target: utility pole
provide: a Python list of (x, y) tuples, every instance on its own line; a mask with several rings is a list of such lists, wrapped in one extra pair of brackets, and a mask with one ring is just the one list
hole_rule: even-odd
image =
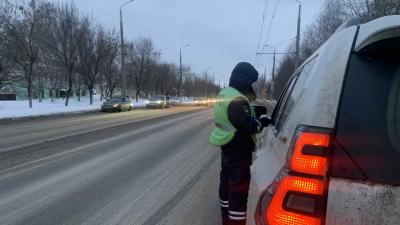
[(179, 98), (181, 94), (182, 78), (183, 80), (182, 75), (183, 77), (182, 72), (182, 49), (187, 47), (191, 45), (189, 44), (186, 45), (180, 48), (180, 60), (179, 75), (178, 90), (178, 96)]
[(271, 85), (271, 93), (272, 99), (274, 98), (274, 94), (275, 78), (275, 73), (276, 57), (276, 51), (274, 48), (273, 64), (272, 74)]
[(276, 50), (274, 50), (273, 61), (272, 76), (272, 81), (274, 81), (275, 77), (275, 73), (276, 59)]
[(297, 24), (297, 28), (296, 45), (296, 50), (295, 67), (295, 71), (298, 67), (300, 62), (300, 38), (301, 20), (301, 12), (302, 6), (300, 1), (298, 0), (296, 0), (299, 4), (298, 19)]
[(121, 96), (126, 96), (127, 90), (126, 84), (127, 80), (126, 80), (125, 61), (125, 46), (124, 42), (123, 23), (123, 15), (122, 8), (128, 4), (134, 1), (135, 0), (129, 0), (129, 1), (125, 3), (120, 6), (120, 27), (121, 45)]
[(212, 68), (212, 66), (209, 66), (205, 71), (206, 84), (204, 85), (206, 85), (205, 88), (205, 96), (207, 99), (208, 95), (208, 70)]
[(297, 55), (297, 53), (277, 53), (275, 47), (268, 45), (264, 45), (274, 49), (273, 53), (255, 53), (258, 55), (264, 55), (264, 54), (268, 55), (273, 54), (273, 66), (272, 70), (271, 87), (271, 95), (273, 98), (274, 94), (275, 77), (276, 58), (276, 55), (279, 54), (285, 55), (290, 54), (294, 55), (293, 54)]
[(213, 74), (212, 83), (212, 92), (214, 95), (215, 89), (215, 74)]
[(122, 96), (126, 96), (126, 81), (125, 64), (125, 54), (124, 41), (123, 28), (123, 24), (122, 7), (120, 10), (120, 27), (121, 45), (121, 94)]
[(206, 75), (206, 79), (205, 94), (205, 98), (208, 98), (208, 75), (206, 71), (205, 77)]

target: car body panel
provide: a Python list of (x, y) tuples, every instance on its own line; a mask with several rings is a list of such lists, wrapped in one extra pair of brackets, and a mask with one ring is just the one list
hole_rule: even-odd
[(146, 108), (162, 108), (169, 107), (169, 105), (165, 96), (153, 96), (147, 101), (146, 102)]
[[(115, 100), (119, 97), (115, 97), (111, 100), (109, 100), (103, 103), (101, 107), (101, 110), (105, 112), (122, 111), (128, 111), (132, 109), (133, 109), (133, 103), (132, 99), (128, 98), (126, 98), (126, 101), (122, 101), (122, 99), (117, 101)], [(116, 104), (120, 105), (118, 107), (114, 107), (115, 103)]]
[[(343, 225), (364, 224), (399, 224), (400, 214), (400, 186), (396, 186), (377, 182), (365, 181), (358, 180), (362, 177), (367, 180), (369, 178), (363, 173), (357, 178), (352, 179), (346, 178), (331, 177), (329, 184), (326, 225), (337, 224)], [(360, 26), (360, 34), (357, 39), (356, 52), (369, 46), (365, 44), (372, 44), (378, 41), (384, 41), (382, 34), (386, 31), (396, 28), (400, 28), (400, 16), (389, 16), (372, 21)], [(361, 170), (361, 167), (356, 165), (356, 159), (350, 159), (357, 167), (352, 172), (355, 170)], [(342, 167), (343, 170), (348, 170), (345, 164)], [(394, 34), (400, 37), (400, 32), (390, 34)], [(393, 38), (393, 36), (387, 36), (388, 40)], [(345, 152), (346, 156), (350, 156), (349, 152)], [(378, 40), (374, 35), (379, 36)], [(380, 160), (379, 163), (386, 163)], [(399, 76), (399, 70), (396, 75)]]
[[(301, 68), (307, 65), (310, 61), (314, 60), (314, 64), (307, 79), (302, 81), (304, 88), (300, 90), (295, 103), (283, 126), (278, 131), (272, 126), (268, 127), (262, 139), (262, 147), (256, 151), (251, 170), (252, 178), (249, 191), (248, 212), (247, 224), (254, 225), (255, 222), (253, 217), (260, 194), (273, 182), (275, 178), (285, 165), (288, 151), (298, 125), (306, 125), (327, 128), (332, 128), (334, 127), (343, 80), (352, 46), (357, 32), (357, 27), (350, 27), (339, 32), (334, 35), (322, 46), (303, 64)], [(300, 69), (294, 74), (302, 72)]]
[(328, 203), (326, 225), (349, 225), (372, 224), (376, 224), (395, 225), (399, 224), (400, 206), (400, 187), (398, 187), (387, 185), (377, 185), (369, 183), (357, 182), (358, 181), (336, 178), (331, 178), (329, 186)]
[(400, 28), (400, 15), (395, 15), (397, 16), (390, 16), (379, 18), (368, 23), (361, 25), (357, 40), (355, 47), (355, 50), (358, 51), (362, 48), (365, 47), (365, 43), (372, 37), (379, 33), (387, 30), (396, 29)]

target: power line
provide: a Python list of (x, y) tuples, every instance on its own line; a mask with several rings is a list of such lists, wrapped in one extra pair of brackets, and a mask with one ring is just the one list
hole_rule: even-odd
[(276, 0), (278, 1), (275, 1), (272, 11), (272, 14), (270, 22), (268, 26), (268, 30), (266, 34), (264, 43), (261, 51), (264, 51), (265, 49), (265, 45), (267, 44), (269, 37), (269, 36), (271, 32), (274, 20), (276, 16), (277, 11), (279, 4), (280, 0)]
[[(257, 52), (259, 51), (262, 38), (263, 38), (265, 23), (266, 16), (268, 12), (268, 9), (270, 1), (269, 0), (265, 0), (264, 9), (262, 15), (262, 21), (260, 31), (258, 43), (257, 48)], [(255, 58), (255, 63), (258, 63), (259, 59), (258, 55), (256, 55)]]
[(272, 14), (272, 18), (270, 22), (269, 26), (265, 39), (264, 44), (267, 44), (268, 42), (269, 36), (271, 32), (274, 20), (276, 16), (278, 7), (280, 2), (280, 0), (277, 0)]
[(258, 44), (257, 51), (258, 53), (260, 46), (261, 40), (264, 32), (264, 28), (266, 15), (268, 8), (269, 4), (269, 0), (265, 0), (264, 10), (263, 11), (262, 18), (262, 22), (260, 31)]

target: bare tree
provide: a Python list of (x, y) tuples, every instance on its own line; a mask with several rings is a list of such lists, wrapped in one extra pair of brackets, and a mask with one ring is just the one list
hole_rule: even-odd
[(89, 19), (84, 17), (82, 24), (82, 30), (83, 34), (79, 44), (78, 68), (84, 82), (89, 91), (90, 99), (90, 104), (93, 105), (93, 93), (95, 85), (99, 78), (99, 74), (101, 66), (105, 62), (107, 55), (107, 40), (106, 35), (102, 27), (99, 26), (95, 28), (93, 28)]
[(65, 68), (65, 73), (68, 86), (65, 103), (65, 106), (68, 106), (69, 99), (72, 93), (73, 82), (76, 69), (76, 65), (78, 57), (78, 46), (83, 34), (81, 26), (78, 12), (75, 6), (71, 4), (64, 4), (57, 7), (53, 15), (46, 17), (47, 21), (46, 22), (48, 26), (43, 31), (46, 35), (45, 41), (47, 46), (52, 53), (53, 57)]
[(114, 30), (113, 32), (109, 32), (106, 36), (106, 50), (105, 48), (106, 53), (105, 62), (102, 64), (103, 78), (105, 85), (105, 96), (108, 97), (112, 97), (113, 94), (115, 90), (118, 86), (120, 82), (119, 77), (118, 65), (119, 47), (118, 37), (115, 32)]
[(400, 1), (396, 0), (345, 0), (345, 4), (348, 11), (349, 15), (356, 16), (360, 17), (363, 22), (367, 22), (374, 19), (384, 16), (392, 15), (396, 15), (400, 14)]
[(7, 38), (7, 31), (9, 28), (13, 16), (15, 12), (14, 4), (13, 6), (9, 0), (5, 0), (0, 2), (0, 90), (5, 86), (11, 84), (12, 82), (10, 75), (14, 66), (11, 55), (9, 53), (7, 46), (8, 42)]
[(31, 0), (28, 5), (20, 5), (19, 8), (21, 15), (21, 19), (15, 19), (8, 30), (8, 45), (11, 56), (20, 69), (21, 73), (21, 83), (27, 88), (29, 104), (29, 108), (32, 108), (33, 90), (33, 86), (32, 86), (35, 74), (40, 52), (38, 35), (39, 33), (39, 23), (42, 16), (41, 11), (35, 0)]
[(142, 93), (144, 84), (146, 80), (146, 76), (150, 68), (150, 63), (151, 55), (154, 50), (154, 46), (152, 40), (148, 38), (141, 38), (134, 44), (132, 44), (127, 48), (128, 52), (128, 65), (130, 70), (133, 75), (134, 90), (136, 101), (138, 101), (139, 97)]
[[(325, 1), (323, 10), (317, 18), (312, 24), (308, 26), (303, 34), (302, 42), (300, 47), (301, 53), (301, 63), (305, 60), (324, 43), (349, 16), (348, 11), (345, 6), (343, 0), (338, 1), (336, 0), (329, 0)], [(287, 55), (282, 58), (276, 74), (274, 92), (274, 98), (278, 98), (284, 87), (287, 81), (295, 70), (294, 63), (294, 59), (293, 55)], [(294, 52), (294, 41), (289, 47), (287, 51), (290, 52)]]

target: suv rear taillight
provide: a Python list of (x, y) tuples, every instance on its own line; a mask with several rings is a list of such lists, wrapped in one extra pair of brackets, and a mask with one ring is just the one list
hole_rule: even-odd
[(258, 225), (319, 225), (324, 224), (325, 219), (326, 197), (328, 182), (327, 174), (330, 144), (331, 144), (331, 134), (330, 129), (324, 129), (312, 127), (299, 126), (297, 130), (290, 149), (288, 153), (287, 165), (281, 171), (276, 178), (274, 183), (270, 185), (260, 197), (259, 203), (257, 207), (255, 218)]

